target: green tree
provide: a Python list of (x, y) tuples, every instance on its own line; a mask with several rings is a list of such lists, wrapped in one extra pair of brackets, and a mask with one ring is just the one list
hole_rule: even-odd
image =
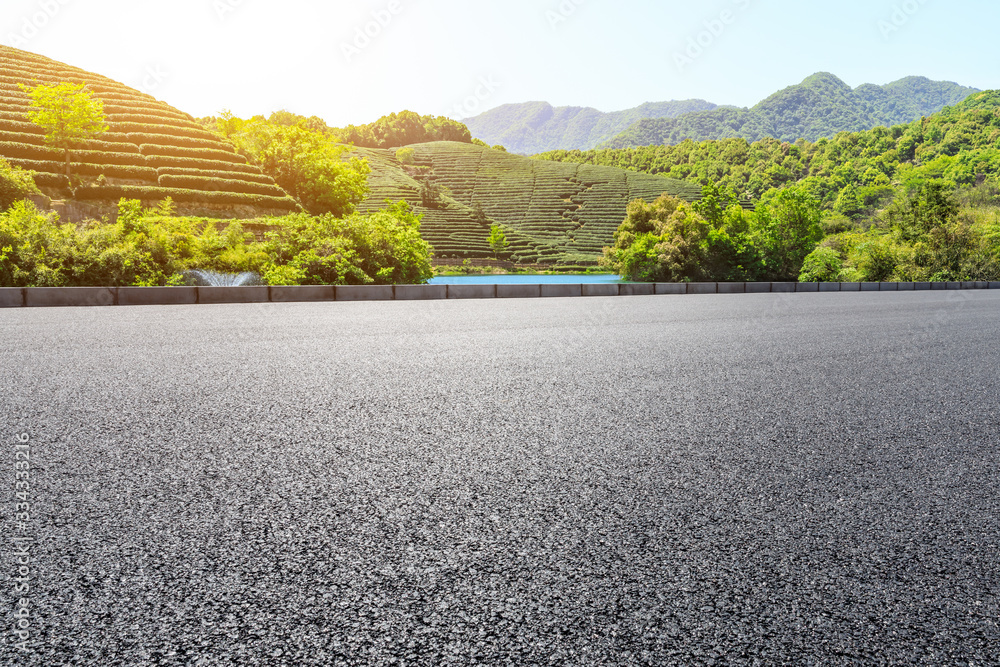
[(649, 282), (678, 282), (697, 279), (702, 276), (706, 242), (711, 226), (685, 201), (665, 194), (650, 204), (638, 199), (629, 204), (626, 218), (615, 234), (615, 246), (605, 249), (604, 263), (621, 276), (629, 280)]
[(366, 161), (357, 157), (350, 157), (351, 147), (335, 144), (329, 137), (300, 125), (284, 125), (272, 123), (260, 118), (238, 123), (231, 118), (227, 121), (236, 132), (228, 137), (239, 152), (273, 178), (277, 184), (297, 198), (306, 210), (315, 215), (330, 213), (339, 217), (349, 215), (364, 198), (368, 191), (367, 177), (371, 170)]
[(44, 130), (46, 144), (65, 150), (66, 177), (71, 177), (71, 150), (83, 142), (95, 138), (108, 130), (101, 100), (94, 98), (84, 84), (59, 83), (48, 85), (43, 84), (30, 88), (20, 83), (20, 87), (31, 97), (31, 110), (27, 112), (28, 118)]
[(496, 259), (499, 259), (499, 254), (507, 249), (510, 244), (502, 227), (497, 224), (492, 224), (488, 240), (491, 249), (494, 253)]
[(780, 281), (795, 281), (800, 273), (805, 259), (824, 236), (820, 224), (821, 214), (818, 202), (804, 190), (795, 187), (771, 192), (757, 209), (754, 216), (759, 246), (763, 253), (768, 279)]
[(399, 162), (404, 165), (413, 165), (415, 160), (415, 152), (413, 148), (405, 147), (406, 148), (401, 148), (396, 151), (396, 157)]

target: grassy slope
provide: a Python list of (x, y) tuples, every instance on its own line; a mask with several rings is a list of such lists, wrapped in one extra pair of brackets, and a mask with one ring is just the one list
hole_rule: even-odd
[(446, 189), (441, 207), (429, 209), (420, 205), (419, 184), (395, 158), (395, 151), (360, 149), (356, 152), (368, 159), (373, 171), (369, 181), (372, 191), (360, 210), (372, 210), (388, 200), (407, 199), (424, 218), (422, 234), (434, 246), (437, 257), (492, 257), (487, 240), (490, 226), (475, 222), (470, 208), (478, 202), (492, 221), (507, 226), (511, 253), (520, 261), (577, 264), (595, 263), (603, 247), (611, 245), (614, 232), (624, 218), (628, 202), (638, 198), (652, 200), (666, 192), (692, 201), (700, 197), (700, 186), (669, 179), (605, 167), (535, 160), (453, 141), (412, 145), (418, 167), (430, 168), (431, 179)]
[[(0, 156), (19, 166), (39, 172), (38, 182), (50, 195), (99, 202), (116, 202), (122, 195), (153, 202), (171, 196), (186, 210), (197, 210), (199, 206), (242, 206), (244, 215), (266, 214), (297, 209), (295, 202), (256, 167), (248, 164), (231, 146), (204, 130), (192, 117), (152, 97), (107, 78), (37, 55), (0, 45)], [(110, 131), (74, 152), (73, 173), (84, 179), (84, 186), (71, 193), (64, 175), (63, 152), (45, 147), (41, 130), (28, 121), (29, 98), (17, 84), (86, 83), (90, 91), (103, 102)], [(108, 187), (97, 187), (93, 181), (102, 174), (108, 179)]]

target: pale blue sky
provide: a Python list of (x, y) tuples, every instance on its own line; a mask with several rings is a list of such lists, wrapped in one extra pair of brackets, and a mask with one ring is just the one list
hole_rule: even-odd
[[(109, 76), (146, 91), (196, 116), (214, 114), (227, 107), (244, 116), (284, 109), (325, 118), (332, 125), (369, 122), (386, 113), (403, 109), (461, 117), (505, 103), (542, 100), (558, 105), (592, 106), (608, 112), (652, 101), (701, 98), (720, 104), (748, 105), (817, 71), (831, 71), (851, 85), (885, 83), (913, 73), (981, 88), (1000, 88), (1000, 47), (994, 33), (1000, 22), (1000, 3), (981, 0), (845, 0), (818, 3), (799, 0), (713, 0), (709, 2), (629, 0), (373, 0), (320, 2), (297, 0), (4, 0), (0, 15), (0, 41)], [(367, 46), (356, 35), (380, 14), (385, 26), (371, 27)], [(686, 53), (693, 39), (702, 45)]]

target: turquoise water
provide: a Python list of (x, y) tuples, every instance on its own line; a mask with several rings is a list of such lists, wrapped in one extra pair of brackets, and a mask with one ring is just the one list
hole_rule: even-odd
[(488, 275), (448, 276), (436, 277), (428, 282), (433, 285), (503, 284), (615, 284), (624, 282), (618, 275), (610, 274), (559, 274), (547, 275), (525, 274), (516, 274), (512, 275)]

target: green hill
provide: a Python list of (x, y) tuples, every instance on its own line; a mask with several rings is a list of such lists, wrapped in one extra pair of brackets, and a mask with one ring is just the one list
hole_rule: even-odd
[(693, 112), (714, 109), (717, 105), (701, 100), (650, 103), (628, 110), (606, 113), (593, 108), (573, 107), (553, 107), (544, 101), (504, 105), (463, 121), (475, 137), (491, 145), (501, 144), (514, 153), (530, 154), (557, 149), (590, 149), (611, 139), (637, 121), (648, 118), (670, 118)]
[(890, 126), (909, 122), (958, 103), (978, 90), (949, 82), (935, 82), (922, 77), (910, 77), (882, 86), (866, 84), (853, 89), (831, 73), (818, 73), (769, 97), (750, 109), (727, 107), (684, 115), (676, 118), (646, 119), (637, 122), (601, 146), (605, 148), (619, 148), (656, 145), (673, 145), (685, 140), (695, 141), (740, 138), (755, 141), (769, 137), (791, 142), (801, 138), (813, 141), (845, 131), (858, 132), (881, 126)]
[[(460, 142), (438, 142), (413, 145), (415, 163), (406, 166), (397, 160), (395, 150), (357, 149), (372, 167), (369, 198), (358, 208), (364, 212), (382, 206), (387, 199), (408, 201), (424, 217), (420, 233), (433, 245), (437, 258), (493, 257), (487, 242), (491, 222), (506, 226), (511, 246), (508, 253), (517, 261), (568, 264), (594, 264), (604, 247), (612, 243), (614, 232), (623, 220), (629, 202), (640, 197), (651, 201), (666, 191), (692, 201), (700, 197), (701, 186), (608, 167), (560, 163), (531, 159)], [(441, 188), (442, 194), (435, 206), (425, 206), (421, 199), (421, 181), (427, 179)], [(474, 207), (480, 205), (486, 219), (476, 219)]]
[[(253, 217), (297, 210), (299, 205), (269, 178), (218, 137), (202, 128), (192, 117), (152, 97), (107, 78), (41, 56), (0, 45), (0, 156), (13, 164), (37, 172), (36, 182), (49, 197), (112, 206), (123, 196), (150, 203), (170, 197), (178, 204), (178, 212), (216, 217)], [(60, 82), (83, 83), (104, 105), (109, 131), (73, 151), (72, 173), (81, 179), (72, 185), (65, 175), (63, 152), (45, 146), (42, 130), (28, 120), (29, 98), (18, 84), (30, 86)]]

